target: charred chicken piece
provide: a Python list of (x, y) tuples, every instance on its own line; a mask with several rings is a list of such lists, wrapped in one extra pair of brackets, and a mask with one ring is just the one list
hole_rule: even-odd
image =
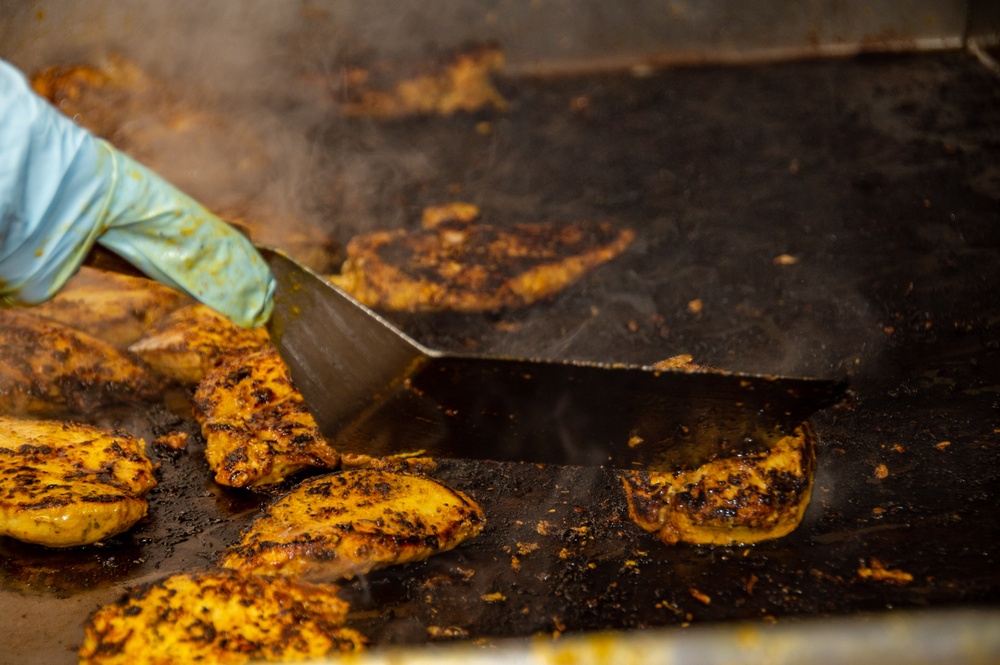
[(374, 569), (426, 559), (436, 553), (449, 550), (481, 531), (486, 522), (481, 509), (469, 496), (425, 476), (370, 470), (357, 470), (325, 475), (306, 480), (267, 509), (223, 556), (222, 567), (266, 574), (298, 575), (327, 580), (365, 573)]
[(78, 653), (80, 665), (160, 665), (201, 662), (224, 664), (269, 661), (285, 662), (320, 659), (362, 649), (367, 640), (357, 631), (343, 626), (348, 604), (336, 596), (339, 587), (304, 583), (289, 578), (242, 575), (229, 571), (174, 575), (159, 582), (129, 591), (123, 598), (96, 611), (85, 624), (85, 639)]
[(147, 514), (147, 503), (143, 496), (156, 485), (152, 464), (145, 454), (145, 443), (125, 433), (78, 424), (0, 416), (0, 533), (22, 541), (58, 548), (93, 544), (125, 531)]
[(457, 52), (441, 61), (423, 61), (411, 72), (401, 71), (400, 65), (386, 62), (375, 63), (371, 66), (350, 66), (345, 69), (341, 94), (345, 115), (356, 117), (372, 117), (382, 119), (395, 119), (413, 116), (441, 115), (446, 116), (483, 110), (506, 111), (507, 103), (492, 81), (493, 74), (503, 68), (504, 55), (501, 49), (492, 45), (477, 45)]
[(672, 472), (623, 472), (622, 479), (628, 500), (630, 516), (635, 523), (668, 545), (679, 542), (719, 545), (748, 544), (785, 536), (798, 526), (809, 503), (815, 468), (815, 437), (808, 425), (804, 424), (792, 433), (779, 439), (766, 451), (712, 461), (693, 470)]
[(340, 274), (330, 279), (367, 306), (378, 309), (413, 312), (426, 311), (489, 312), (522, 307), (554, 295), (576, 281), (587, 272), (621, 254), (634, 239), (634, 233), (605, 222), (580, 222), (564, 225), (537, 223), (524, 223), (501, 227), (480, 223), (469, 208), (444, 208), (425, 214), (423, 228), (412, 231), (383, 231), (355, 237), (347, 245), (347, 258)]
[(261, 349), (227, 357), (198, 385), (193, 400), (194, 412), (206, 441), (206, 457), (218, 483), (229, 486), (260, 488), (279, 483), (294, 473), (310, 467), (335, 468), (339, 462), (339, 455), (321, 434), (302, 396), (293, 385), (287, 368), (274, 348), (268, 346)]
[(108, 343), (57, 322), (35, 316), (23, 310), (0, 307), (0, 414), (50, 414), (68, 411), (83, 412), (122, 402), (151, 400), (160, 397), (162, 387), (160, 381), (147, 367), (132, 356)]
[(184, 384), (196, 384), (204, 379), (209, 370), (229, 355), (249, 352), (268, 346), (270, 342), (265, 328), (245, 329), (233, 323), (207, 306), (200, 304), (192, 304), (176, 310), (158, 321), (137, 341), (129, 347), (130, 351), (142, 359), (163, 376)]
[(188, 297), (175, 290), (148, 279), (83, 266), (52, 299), (31, 309), (32, 314), (53, 320), (83, 331), (118, 347), (123, 348), (136, 341), (156, 321), (189, 301)]

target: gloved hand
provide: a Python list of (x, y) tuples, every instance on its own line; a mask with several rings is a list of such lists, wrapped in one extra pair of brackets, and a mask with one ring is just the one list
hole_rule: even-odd
[(31, 90), (22, 73), (0, 59), (0, 298), (9, 303), (36, 304), (52, 297), (78, 269), (95, 241), (123, 257), (153, 279), (185, 292), (246, 328), (264, 323), (271, 313), (274, 281), (265, 263), (245, 236), (155, 174), (72, 122)]

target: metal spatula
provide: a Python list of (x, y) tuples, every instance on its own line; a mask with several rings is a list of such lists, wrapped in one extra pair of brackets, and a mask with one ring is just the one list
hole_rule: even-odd
[(847, 386), (844, 381), (747, 375), (702, 371), (659, 371), (639, 366), (556, 361), (443, 353), (424, 347), (333, 284), (279, 252), (262, 249), (278, 284), (269, 332), (320, 427), (338, 450), (380, 456), (418, 452), (432, 457), (479, 459), (625, 468), (669, 469), (694, 466), (718, 457), (763, 449), (820, 409), (842, 400)]

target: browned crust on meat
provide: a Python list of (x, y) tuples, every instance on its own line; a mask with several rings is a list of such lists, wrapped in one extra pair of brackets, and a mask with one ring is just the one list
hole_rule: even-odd
[(369, 469), (336, 473), (307, 480), (266, 510), (223, 557), (222, 566), (253, 572), (318, 576), (327, 579), (367, 572), (374, 569), (420, 560), (452, 548), (481, 531), (485, 523), (481, 508), (468, 496), (437, 481), (417, 474), (387, 472)]
[(618, 256), (634, 240), (634, 231), (616, 228), (612, 223), (583, 221), (567, 224), (523, 223), (502, 227), (459, 219), (439, 221), (414, 231), (381, 231), (352, 238), (347, 247), (347, 259), (340, 274), (331, 280), (369, 307), (399, 311), (433, 311), (488, 312), (522, 307), (554, 295), (576, 281), (588, 271)]
[(184, 384), (195, 384), (202, 380), (211, 369), (228, 356), (255, 351), (271, 343), (265, 327), (245, 329), (203, 304), (192, 304), (177, 309), (155, 323), (128, 349), (165, 377)]
[(62, 324), (35, 316), (18, 309), (0, 307), (0, 413), (15, 414), (49, 414), (67, 411), (86, 412), (117, 403), (154, 400), (161, 395), (162, 383), (137, 359), (108, 343)]
[(302, 396), (294, 386), (287, 368), (274, 348), (268, 346), (244, 354), (228, 356), (199, 383), (193, 398), (193, 408), (206, 442), (206, 457), (218, 483), (234, 487), (264, 487), (278, 483), (296, 472), (311, 467), (334, 468), (340, 463), (339, 455), (322, 435)]
[(147, 503), (143, 496), (156, 484), (151, 461), (145, 456), (145, 442), (120, 431), (112, 431), (81, 424), (0, 416), (0, 533), (24, 541), (52, 547), (67, 547), (91, 544), (125, 531), (146, 514)]
[(175, 575), (158, 582), (133, 589), (115, 603), (103, 607), (89, 617), (85, 626), (85, 640), (79, 650), (79, 662), (83, 665), (136, 665), (199, 662), (227, 664), (264, 661), (293, 661), (318, 659), (356, 651), (366, 646), (367, 640), (357, 631), (343, 626), (348, 607), (346, 602), (336, 597), (338, 587), (331, 585), (314, 585), (283, 577), (268, 578), (225, 571)]
[(809, 503), (815, 469), (815, 438), (809, 425), (804, 424), (791, 434), (780, 438), (768, 451), (713, 461), (691, 471), (667, 472), (623, 472), (622, 479), (628, 500), (630, 516), (635, 523), (669, 545), (679, 542), (721, 545), (754, 543), (787, 535), (798, 526)]

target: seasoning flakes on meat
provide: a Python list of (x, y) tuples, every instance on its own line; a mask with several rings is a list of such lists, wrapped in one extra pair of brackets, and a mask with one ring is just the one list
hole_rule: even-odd
[(366, 646), (367, 639), (357, 631), (343, 626), (349, 605), (337, 596), (338, 586), (304, 583), (290, 578), (243, 575), (228, 571), (174, 575), (156, 583), (132, 590), (115, 603), (103, 607), (90, 616), (85, 626), (85, 639), (78, 653), (80, 665), (160, 665), (201, 662), (231, 665), (250, 662), (273, 661), (289, 662), (322, 659), (356, 651)]
[(480, 533), (486, 522), (482, 510), (470, 497), (426, 476), (371, 470), (354, 470), (314, 477), (303, 482), (268, 508), (223, 556), (221, 566), (246, 572), (303, 576), (327, 580), (366, 573), (374, 569), (426, 559), (434, 554), (452, 549), (462, 542)]
[(298, 471), (312, 467), (335, 468), (340, 462), (339, 455), (321, 433), (302, 396), (294, 386), (286, 366), (274, 348), (269, 345), (254, 351), (228, 356), (209, 372), (196, 389), (193, 400), (194, 413), (206, 442), (206, 457), (218, 483), (233, 487), (261, 488), (279, 483)]
[(188, 297), (177, 291), (147, 278), (137, 277), (83, 266), (51, 300), (31, 308), (31, 314), (56, 321), (85, 332), (123, 349), (135, 341), (155, 322), (189, 301)]
[(628, 500), (630, 516), (635, 523), (668, 545), (680, 542), (717, 545), (748, 544), (784, 536), (792, 532), (799, 524), (810, 500), (815, 470), (815, 436), (805, 423), (792, 433), (779, 439), (768, 450), (709, 462), (693, 470), (673, 472), (622, 472), (622, 479)]
[(59, 548), (93, 544), (125, 531), (147, 514), (147, 504), (144, 495), (156, 485), (152, 464), (145, 454), (145, 443), (123, 432), (106, 430), (86, 425), (42, 420), (31, 420), (0, 416), (0, 534), (26, 542)]
[(519, 223), (506, 228), (478, 222), (478, 210), (453, 205), (427, 210), (422, 228), (412, 231), (383, 231), (354, 237), (346, 247), (347, 257), (340, 275), (331, 276), (332, 281), (369, 307), (393, 311), (420, 312), (448, 311), (465, 312), (492, 312), (523, 307), (556, 294), (581, 278), (584, 274), (621, 254), (634, 240), (634, 231), (616, 228), (612, 223), (582, 221), (569, 224)]
[(264, 327), (249, 329), (242, 328), (205, 305), (193, 304), (178, 309), (158, 321), (137, 341), (129, 347), (130, 351), (142, 359), (160, 374), (179, 383), (193, 385), (204, 379), (208, 371), (228, 355), (254, 351), (270, 344), (268, 333)]
[(69, 412), (85, 412), (118, 403), (148, 401), (161, 397), (162, 383), (149, 368), (128, 353), (90, 335), (57, 322), (32, 315), (26, 310), (0, 307), (0, 414), (35, 415)]

